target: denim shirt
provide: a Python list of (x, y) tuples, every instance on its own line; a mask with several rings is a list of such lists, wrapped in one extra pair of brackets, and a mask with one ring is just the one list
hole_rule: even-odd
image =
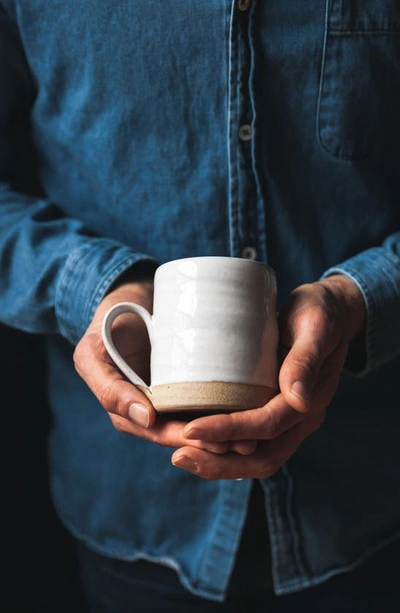
[(155, 266), (170, 259), (199, 255), (226, 255), (255, 258), (276, 270), (280, 305), (294, 287), (336, 272), (350, 276), (363, 292), (368, 312), (364, 365), (356, 369), (349, 361), (321, 429), (307, 438), (277, 474), (262, 481), (270, 533), (274, 589), (278, 595), (309, 587), (358, 564), (379, 548), (400, 536), (400, 397), (399, 390), (400, 356), (400, 4), (399, 0), (176, 0), (170, 3), (157, 0), (4, 0), (0, 2), (0, 320), (7, 325), (48, 337), (49, 396), (54, 417), (49, 443), (52, 493), (60, 517), (71, 532), (99, 553), (126, 560), (148, 559), (176, 568), (183, 584), (194, 593), (218, 601), (224, 598), (246, 514), (251, 481), (205, 481), (170, 465), (171, 450), (116, 432), (101, 406), (74, 370), (72, 353), (108, 288), (128, 266)]

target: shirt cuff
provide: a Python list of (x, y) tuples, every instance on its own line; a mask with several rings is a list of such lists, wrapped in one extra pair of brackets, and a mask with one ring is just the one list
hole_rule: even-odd
[(148, 255), (135, 253), (128, 248), (116, 242), (100, 238), (95, 238), (89, 240), (82, 246), (71, 253), (67, 261), (58, 283), (56, 295), (56, 314), (59, 324), (61, 333), (74, 345), (78, 342), (86, 331), (98, 306), (110, 287), (123, 272), (132, 266), (147, 267), (149, 274), (153, 274), (158, 265), (156, 261)]
[[(362, 376), (380, 367), (400, 353), (400, 233), (396, 233), (381, 247), (371, 248), (329, 269), (322, 275), (322, 279), (334, 274), (342, 274), (347, 276), (357, 285), (365, 300), (367, 311), (367, 327), (363, 345), (364, 359), (360, 361), (360, 340), (357, 341), (357, 351), (354, 346), (349, 348), (348, 358), (345, 365), (345, 371), (354, 376)], [(359, 358), (354, 358), (357, 352)]]

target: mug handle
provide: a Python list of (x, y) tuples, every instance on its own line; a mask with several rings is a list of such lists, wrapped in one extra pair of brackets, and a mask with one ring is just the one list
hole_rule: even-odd
[(112, 306), (107, 312), (104, 317), (102, 325), (102, 334), (103, 342), (108, 353), (117, 366), (134, 385), (142, 387), (151, 393), (151, 389), (127, 363), (122, 357), (116, 348), (112, 338), (112, 333), (111, 329), (114, 321), (118, 316), (124, 313), (133, 313), (141, 317), (145, 324), (149, 335), (150, 344), (152, 347), (153, 341), (153, 334), (154, 326), (152, 317), (148, 311), (143, 307), (135, 303), (127, 302), (121, 302)]

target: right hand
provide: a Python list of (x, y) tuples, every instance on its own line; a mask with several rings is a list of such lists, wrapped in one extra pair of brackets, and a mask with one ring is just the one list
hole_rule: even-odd
[[(122, 282), (109, 292), (99, 305), (86, 332), (75, 348), (74, 361), (76, 370), (92, 391), (107, 412), (113, 425), (119, 432), (137, 436), (163, 446), (177, 448), (188, 445), (216, 453), (231, 451), (246, 455), (253, 452), (256, 446), (254, 442), (243, 441), (210, 443), (198, 440), (189, 441), (182, 435), (188, 420), (171, 419), (171, 417), (158, 415), (149, 399), (122, 374), (109, 356), (103, 343), (101, 331), (103, 319), (106, 313), (114, 304), (125, 301), (138, 303), (152, 313), (153, 295), (153, 282), (149, 281)], [(125, 360), (138, 374), (143, 380), (149, 383), (150, 346), (147, 330), (142, 320), (135, 314), (122, 314), (113, 323), (113, 340), (119, 352)]]

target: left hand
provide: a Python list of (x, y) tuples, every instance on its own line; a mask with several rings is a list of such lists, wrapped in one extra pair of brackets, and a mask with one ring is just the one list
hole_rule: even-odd
[[(188, 423), (183, 432), (188, 441), (188, 446), (179, 447), (171, 456), (174, 465), (207, 479), (267, 478), (276, 472), (293, 454), (305, 438), (317, 430), (324, 420), (326, 408), (334, 396), (346, 357), (350, 341), (364, 333), (366, 325), (366, 307), (361, 293), (351, 279), (343, 275), (333, 275), (323, 280), (300, 286), (291, 293), (279, 316), (281, 356), (282, 360), (279, 376), (280, 392), (262, 407), (228, 414), (219, 414), (198, 418)], [(241, 455), (230, 451), (219, 455), (189, 445), (194, 438), (209, 443), (226, 443), (233, 446), (246, 441), (258, 442), (255, 451), (248, 455)]]

